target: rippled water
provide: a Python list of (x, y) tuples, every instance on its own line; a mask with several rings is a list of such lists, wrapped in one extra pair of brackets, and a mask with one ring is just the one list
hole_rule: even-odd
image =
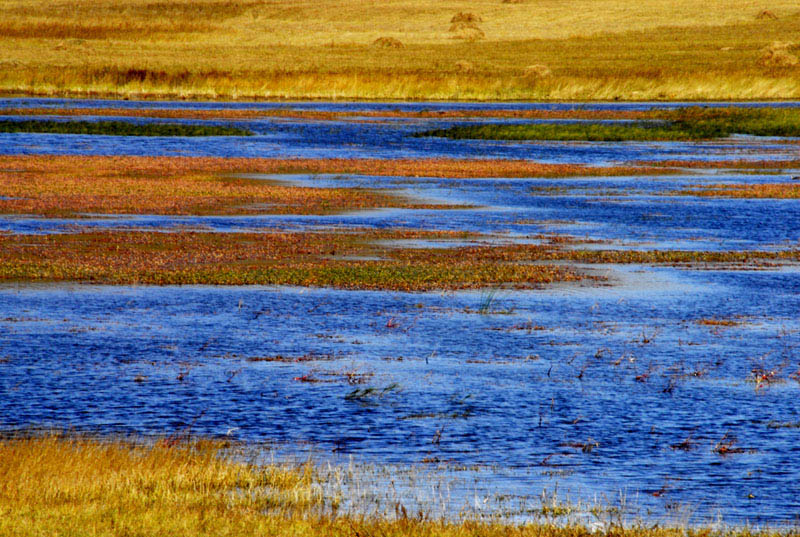
[[(451, 493), (462, 500), (471, 495), (529, 497), (554, 487), (574, 501), (602, 501), (625, 495), (645, 519), (658, 520), (678, 510), (697, 523), (720, 517), (730, 523), (800, 523), (800, 269), (795, 265), (744, 271), (608, 266), (585, 267), (610, 279), (603, 286), (561, 285), (538, 291), (495, 290), (439, 293), (398, 293), (262, 287), (113, 287), (86, 285), (1, 285), (0, 299), (0, 430), (41, 427), (144, 434), (168, 434), (190, 426), (193, 433), (275, 443), (288, 451), (310, 445), (321, 460), (354, 460), (404, 468), (422, 466), (476, 478)], [(800, 239), (800, 209), (796, 200), (734, 200), (671, 196), (670, 191), (702, 183), (749, 183), (786, 181), (787, 175), (743, 175), (725, 172), (692, 176), (564, 179), (446, 179), (324, 175), (279, 177), (297, 184), (395, 189), (424, 199), (474, 205), (475, 209), (444, 211), (389, 210), (328, 216), (188, 217), (145, 216), (59, 220), (0, 216), (0, 230), (19, 233), (72, 231), (74, 225), (117, 229), (130, 226), (168, 230), (180, 224), (216, 231), (366, 227), (457, 229), (489, 233), (501, 240), (530, 240), (528, 234), (559, 233), (609, 241), (607, 248), (760, 249), (796, 248)], [(290, 121), (255, 122), (266, 134), (247, 141), (24, 135), (0, 135), (0, 153), (168, 154), (178, 148), (191, 154), (282, 156), (511, 156), (561, 162), (599, 163), (636, 158), (779, 156), (789, 149), (780, 143), (743, 140), (712, 144), (486, 144), (410, 139), (407, 132), (431, 121), (368, 124)], [(302, 104), (302, 108), (372, 109), (418, 106)], [(0, 101), (3, 106), (42, 105), (43, 101)], [(205, 105), (123, 103), (127, 106), (201, 106)], [(722, 444), (735, 452), (720, 454)]]
[[(478, 141), (412, 137), (412, 133), (467, 122), (440, 119), (396, 118), (380, 122), (363, 122), (356, 117), (334, 121), (279, 118), (236, 121), (169, 120), (173, 122), (234, 125), (253, 131), (256, 136), (191, 138), (175, 137), (141, 137), (0, 133), (0, 154), (196, 156), (284, 158), (483, 158), (534, 159), (541, 162), (604, 165), (636, 160), (668, 160), (785, 159), (797, 156), (797, 145), (743, 137), (724, 141), (701, 143), (601, 143)], [(139, 103), (112, 101), (82, 101), (79, 106), (94, 108), (134, 108), (267, 109), (287, 108), (307, 110), (352, 112), (390, 110), (413, 111), (443, 109), (464, 109), (499, 110), (515, 108), (576, 108), (578, 105), (517, 105), (367, 104), (361, 103), (243, 104), (231, 103), (226, 106), (195, 103)], [(0, 99), (0, 107), (76, 107), (73, 101), (42, 99)], [(582, 105), (590, 109), (637, 109), (677, 105), (650, 104)], [(114, 118), (120, 121), (151, 122), (164, 120), (123, 118)], [(480, 119), (479, 121), (520, 121), (497, 119)], [(782, 106), (797, 106), (785, 102)]]

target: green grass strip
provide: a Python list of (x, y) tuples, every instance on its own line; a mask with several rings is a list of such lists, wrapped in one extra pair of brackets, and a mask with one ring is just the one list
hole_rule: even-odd
[(133, 136), (251, 136), (252, 132), (239, 128), (223, 126), (213, 126), (171, 123), (150, 123), (140, 124), (122, 121), (102, 121), (92, 122), (86, 121), (12, 120), (0, 120), (0, 132), (13, 133), (42, 133), (98, 135)]
[(626, 123), (588, 123), (483, 124), (458, 126), (416, 133), (415, 136), (434, 136), (455, 139), (580, 141), (697, 141), (724, 138), (736, 134), (756, 136), (789, 137), (800, 137), (800, 108), (713, 108), (693, 107), (675, 110), (652, 110), (652, 120)]

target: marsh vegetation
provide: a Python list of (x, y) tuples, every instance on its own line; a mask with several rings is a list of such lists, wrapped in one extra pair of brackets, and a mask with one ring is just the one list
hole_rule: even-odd
[(800, 110), (789, 108), (709, 108), (693, 107), (671, 111), (655, 110), (642, 114), (643, 120), (623, 123), (595, 123), (591, 122), (571, 123), (495, 124), (466, 125), (421, 132), (415, 136), (436, 136), (454, 139), (514, 140), (536, 140), (606, 142), (635, 141), (698, 141), (725, 138), (735, 134), (754, 136), (783, 137), (800, 137)]
[(0, 132), (15, 133), (81, 134), (86, 135), (139, 136), (246, 136), (253, 135), (250, 131), (234, 127), (169, 123), (137, 123), (118, 121), (59, 121), (37, 120), (0, 120)]

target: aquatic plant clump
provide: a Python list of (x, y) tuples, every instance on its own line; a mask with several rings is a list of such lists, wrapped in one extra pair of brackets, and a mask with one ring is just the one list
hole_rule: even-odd
[(137, 136), (201, 137), (210, 136), (251, 136), (252, 132), (240, 128), (225, 126), (197, 125), (172, 123), (145, 123), (141, 124), (121, 121), (61, 121), (39, 120), (0, 120), (0, 132), (13, 133), (79, 134), (84, 135)]

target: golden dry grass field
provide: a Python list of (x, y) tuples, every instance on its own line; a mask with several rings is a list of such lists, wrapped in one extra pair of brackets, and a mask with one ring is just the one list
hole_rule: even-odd
[(258, 466), (244, 461), (233, 445), (225, 441), (167, 438), (153, 445), (123, 440), (54, 436), (0, 439), (0, 534), (10, 537), (51, 536), (114, 536), (147, 537), (156, 535), (187, 536), (258, 536), (407, 537), (588, 537), (596, 534), (619, 537), (779, 537), (787, 533), (765, 530), (724, 530), (647, 527), (625, 529), (612, 525), (607, 531), (593, 533), (582, 525), (557, 526), (545, 523), (524, 525), (479, 521), (452, 522), (428, 520), (423, 517), (371, 518), (344, 515), (332, 516), (341, 498), (325, 495), (313, 464)]
[(795, 0), (477, 0), (311, 1), (221, 0), (0, 0), (0, 92), (7, 94), (212, 99), (554, 99), (563, 100), (800, 99), (800, 4)]

